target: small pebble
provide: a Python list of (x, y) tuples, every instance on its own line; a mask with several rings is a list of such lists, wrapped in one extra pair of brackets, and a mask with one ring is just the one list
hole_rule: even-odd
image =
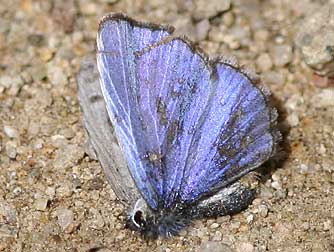
[(207, 19), (203, 19), (203, 20), (196, 24), (196, 36), (198, 41), (200, 41), (205, 40), (207, 36), (211, 26), (210, 27), (210, 23)]
[(334, 75), (334, 56), (333, 52), (334, 30), (334, 2), (328, 1), (328, 3), (324, 3), (320, 9), (316, 9), (308, 13), (304, 18), (304, 19), (299, 26), (299, 30), (296, 36), (296, 44), (302, 55), (302, 58), (308, 66), (312, 68), (318, 75), (333, 77)]
[(42, 149), (43, 147), (44, 141), (41, 139), (36, 139), (33, 145), (34, 149)]
[(303, 230), (306, 231), (310, 229), (310, 224), (308, 222), (304, 222), (301, 227), (302, 227)]
[(4, 133), (10, 138), (17, 138), (19, 137), (19, 133), (18, 130), (13, 127), (8, 125), (4, 125)]
[(292, 47), (289, 45), (278, 45), (274, 47), (273, 47), (271, 52), (274, 63), (277, 67), (282, 67), (286, 65), (292, 61), (293, 54), (292, 53)]
[(3, 200), (0, 200), (0, 220), (4, 217), (8, 223), (13, 224), (15, 224), (17, 221), (17, 213), (15, 207), (7, 202)]
[(274, 192), (274, 197), (277, 199), (286, 199), (288, 192), (287, 190), (281, 189), (282, 190), (278, 190)]
[(276, 173), (273, 173), (272, 176), (273, 181), (279, 181), (280, 180), (280, 176)]
[(289, 124), (291, 127), (295, 127), (298, 126), (299, 122), (299, 119), (297, 114), (295, 113), (288, 115), (288, 118), (287, 116), (286, 120)]
[(332, 227), (332, 221), (330, 220), (328, 220), (323, 223), (323, 227), (324, 231), (329, 231)]
[(281, 190), (282, 188), (281, 183), (278, 181), (274, 181), (271, 183), (271, 187), (272, 187), (277, 190)]
[(223, 38), (223, 42), (228, 45), (229, 48), (235, 50), (240, 48), (241, 46), (240, 42), (237, 39), (234, 35), (230, 34), (226, 34), (221, 38)]
[(180, 18), (182, 17), (178, 18), (173, 21), (173, 25), (176, 29), (176, 35), (181, 35), (186, 33), (189, 38), (193, 40), (196, 40), (197, 38), (197, 31), (192, 21), (189, 17)]
[(267, 71), (269, 72), (265, 72), (262, 74), (264, 82), (270, 84), (279, 85), (283, 85), (285, 83), (286, 79), (284, 75), (282, 73), (274, 71)]
[(225, 244), (221, 242), (213, 241), (209, 241), (207, 242), (202, 242), (202, 243), (198, 249), (197, 248), (196, 252), (233, 252), (236, 250), (234, 250), (226, 244)]
[(97, 209), (93, 208), (92, 208), (89, 210), (91, 215), (92, 215), (92, 218), (90, 222), (90, 227), (94, 229), (102, 229), (105, 224), (105, 223), (102, 216)]
[(256, 60), (256, 64), (258, 68), (261, 72), (265, 72), (270, 70), (273, 66), (273, 64), (270, 55), (267, 53), (266, 53), (259, 55), (259, 56)]
[(303, 173), (307, 173), (309, 171), (309, 167), (305, 164), (300, 164), (300, 171)]
[(240, 243), (236, 245), (236, 251), (239, 252), (252, 252), (254, 251), (254, 247), (253, 244), (252, 244), (248, 242), (242, 242), (244, 243)]
[(55, 198), (56, 191), (55, 187), (47, 187), (45, 192), (48, 197), (49, 200), (53, 200), (54, 196)]
[(40, 123), (38, 122), (32, 121), (29, 123), (28, 130), (28, 134), (32, 137), (36, 136), (36, 134), (37, 136), (40, 130)]
[(19, 187), (15, 187), (13, 190), (13, 194), (16, 196), (17, 196), (22, 193), (22, 188), (18, 186)]
[(212, 229), (215, 229), (219, 227), (220, 225), (218, 223), (214, 223), (210, 225), (211, 230)]
[(299, 94), (292, 94), (287, 100), (285, 103), (285, 107), (289, 110), (292, 111), (297, 110), (297, 108), (302, 106), (303, 102), (303, 98), (298, 95)]
[[(62, 28), (65, 33), (69, 33), (73, 32), (75, 20), (75, 18), (77, 14), (77, 7), (75, 6), (75, 2), (72, 0), (67, 0), (69, 1), (61, 2), (53, 2), (52, 9), (52, 17), (55, 22)], [(86, 0), (85, 3), (80, 4), (79, 7), (80, 7), (87, 4)], [(49, 39), (49, 43), (50, 45), (50, 41)]]
[(240, 221), (232, 221), (230, 225), (230, 227), (233, 231), (237, 231), (240, 227), (241, 225)]
[(327, 150), (324, 144), (320, 144), (319, 149), (318, 148), (319, 153), (323, 155), (326, 154)]
[(180, 236), (185, 237), (186, 236), (188, 232), (187, 233), (187, 229), (182, 229), (179, 233)]
[(48, 199), (44, 197), (39, 197), (41, 198), (37, 198), (35, 201), (35, 204), (34, 205), (36, 210), (43, 211), (45, 211), (47, 207), (48, 201)]
[(64, 169), (72, 167), (76, 164), (84, 157), (85, 153), (83, 147), (76, 144), (68, 144), (56, 150), (54, 165), (55, 168), (64, 170)]
[(53, 56), (53, 51), (49, 48), (44, 47), (39, 50), (39, 55), (41, 59), (43, 62), (47, 62), (51, 60)]
[(47, 73), (47, 69), (45, 65), (44, 64), (40, 64), (40, 65), (35, 66), (29, 69), (31, 75), (33, 79), (34, 82), (42, 80), (46, 78), (48, 74)]
[(22, 86), (23, 84), (23, 82), (20, 76), (10, 76), (4, 75), (0, 77), (0, 86), (3, 86), (5, 88), (9, 88), (13, 86)]
[(312, 79), (311, 81), (313, 85), (319, 88), (323, 88), (334, 87), (334, 76), (330, 78), (326, 76), (322, 76), (315, 74), (313, 74)]
[(67, 78), (67, 77), (64, 72), (63, 69), (57, 66), (55, 66), (52, 64), (50, 64), (47, 70), (48, 72), (48, 77), (50, 81), (53, 85), (66, 85), (68, 81)]
[(314, 95), (311, 99), (311, 101), (312, 105), (316, 108), (320, 108), (333, 107), (334, 105), (334, 89), (322, 89), (324, 90), (319, 90), (319, 92)]
[(20, 75), (20, 76), (22, 80), (25, 84), (29, 84), (33, 82), (33, 79), (31, 75), (28, 71), (23, 71)]
[(13, 85), (12, 85), (8, 91), (8, 95), (13, 96), (17, 96), (19, 93), (22, 87), (23, 86)]
[(193, 18), (194, 18), (199, 20), (207, 18), (206, 19), (217, 16), (218, 14), (223, 12), (229, 9), (231, 5), (231, 0), (210, 1), (202, 0), (198, 0), (194, 2), (195, 4), (195, 8), (193, 14)]
[(235, 18), (234, 14), (230, 11), (225, 13), (224, 13), (222, 17), (222, 21), (223, 23), (226, 27), (230, 27), (233, 26), (234, 22), (235, 22)]
[(56, 189), (56, 194), (60, 196), (58, 197), (69, 197), (71, 196), (73, 192), (72, 188), (72, 184), (71, 184), (67, 181), (63, 181), (65, 182), (62, 182), (60, 186)]
[(254, 40), (256, 41), (260, 41), (264, 42), (268, 40), (270, 35), (270, 32), (269, 34), (268, 30), (261, 29), (256, 31), (255, 30), (254, 36)]
[(17, 155), (17, 146), (14, 142), (8, 141), (10, 142), (7, 142), (5, 147), (7, 156), (11, 159), (15, 159)]
[(60, 134), (51, 136), (51, 141), (52, 145), (58, 148), (60, 148), (66, 145), (67, 143), (67, 142), (66, 138), (62, 135), (58, 135)]
[(56, 214), (59, 226), (64, 230), (72, 224), (74, 220), (74, 214), (72, 210), (68, 209), (58, 209), (57, 211), (56, 209)]
[[(10, 238), (15, 239), (17, 235), (18, 230), (16, 230), (18, 229), (9, 225), (3, 224), (1, 225), (0, 226), (0, 239), (5, 238)], [(0, 249), (2, 247), (1, 243), (0, 245)]]
[(260, 191), (261, 198), (267, 199), (271, 199), (273, 197), (273, 193), (271, 189), (269, 187), (265, 186), (261, 188), (261, 193)]
[(268, 213), (268, 211), (269, 211), (267, 206), (262, 204), (263, 205), (259, 205), (258, 208), (258, 212), (260, 216), (264, 218), (267, 217)]
[(84, 2), (85, 3), (79, 5), (80, 9), (80, 12), (85, 15), (92, 15), (96, 14), (97, 10), (97, 6), (96, 3), (91, 2), (87, 2), (88, 1)]
[(60, 135), (62, 135), (67, 139), (72, 139), (75, 135), (76, 134), (73, 129), (69, 128), (66, 128), (60, 131)]
[(222, 232), (218, 230), (217, 230), (212, 238), (212, 241), (221, 241), (222, 239)]
[(253, 223), (254, 219), (254, 215), (253, 214), (249, 214), (246, 218), (248, 224), (249, 224)]

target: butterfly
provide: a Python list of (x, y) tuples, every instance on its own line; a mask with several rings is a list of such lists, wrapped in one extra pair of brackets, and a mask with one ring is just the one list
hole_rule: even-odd
[(174, 28), (170, 26), (139, 22), (121, 13), (114, 13), (106, 16), (101, 20), (97, 36), (96, 64), (93, 60), (87, 60), (82, 64), (78, 79), (80, 104), (83, 112), (83, 122), (88, 135), (88, 140), (116, 194), (128, 208), (127, 226), (142, 233), (148, 238), (167, 237), (177, 234), (195, 218), (212, 217), (239, 212), (250, 204), (254, 198), (254, 191), (237, 182), (241, 177), (257, 168), (274, 155), (280, 136), (276, 126), (277, 111), (269, 105), (268, 93), (255, 85), (255, 80), (233, 62), (220, 58), (211, 59), (187, 38), (172, 35)]

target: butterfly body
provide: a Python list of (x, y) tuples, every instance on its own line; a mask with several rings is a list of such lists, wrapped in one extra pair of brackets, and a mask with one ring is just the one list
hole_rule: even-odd
[[(128, 170), (123, 173), (132, 177), (125, 180), (133, 189), (136, 200), (129, 201), (129, 197), (120, 184), (125, 176), (118, 176), (115, 168), (108, 167), (106, 160), (101, 161), (103, 168), (114, 175), (109, 177), (112, 185), (118, 180), (115, 187), (119, 197), (125, 199), (126, 204), (130, 207), (128, 225), (151, 237), (175, 235), (194, 218), (209, 217), (234, 213), (248, 206), (255, 193), (236, 182), (242, 176), (255, 169), (274, 154), (279, 135), (276, 129), (276, 113), (268, 104), (266, 94), (254, 84), (254, 80), (246, 73), (232, 63), (222, 59), (211, 60), (184, 37), (173, 37), (171, 27), (138, 22), (118, 12), (102, 19), (97, 38), (97, 67), (100, 75), (101, 85), (100, 91), (106, 106), (105, 116), (111, 120), (119, 146), (122, 150), (121, 154)], [(102, 135), (100, 141), (94, 141), (94, 149), (109, 148)], [(85, 110), (89, 110), (89, 104), (81, 103), (85, 118)], [(91, 124), (87, 129), (88, 133), (97, 131)], [(85, 121), (94, 121), (92, 113)]]

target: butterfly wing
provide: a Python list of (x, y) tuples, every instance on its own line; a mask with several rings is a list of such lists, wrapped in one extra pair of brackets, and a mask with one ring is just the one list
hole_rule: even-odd
[(139, 109), (139, 89), (136, 70), (135, 59), (135, 52), (139, 51), (147, 46), (159, 41), (170, 34), (172, 30), (170, 27), (139, 23), (121, 14), (117, 14), (106, 17), (102, 20), (98, 34), (97, 41), (97, 61), (101, 79), (101, 87), (109, 115), (115, 128), (119, 142), (125, 154), (128, 164), (129, 170), (145, 200), (154, 209), (156, 209), (161, 193), (161, 170), (157, 169), (155, 163), (150, 161), (154, 155), (148, 156), (150, 151), (150, 143), (146, 136), (146, 126), (142, 120), (142, 115)]
[(95, 59), (92, 57), (90, 58), (85, 58), (82, 62), (78, 76), (78, 89), (80, 106), (83, 114), (83, 124), (87, 133), (88, 138), (88, 142), (92, 148), (94, 153), (97, 157), (113, 190), (119, 199), (121, 199), (123, 203), (129, 205), (140, 197), (140, 194), (130, 175), (125, 158), (117, 142), (114, 130), (110, 122), (105, 103), (102, 94), (99, 81), (98, 72)]
[(246, 75), (231, 65), (221, 62), (209, 62), (205, 56), (194, 49), (190, 42), (183, 39), (173, 38), (142, 53), (136, 62), (138, 76), (140, 113), (149, 133), (146, 137), (147, 141), (155, 144), (150, 147), (162, 156), (162, 198), (164, 207), (170, 207), (178, 201), (191, 203), (206, 194), (219, 189), (231, 183), (248, 172), (256, 168), (272, 155), (276, 142), (272, 114), (271, 110), (267, 104), (266, 96), (252, 82)]
[(159, 153), (161, 159), (160, 168), (163, 175), (160, 181), (162, 203), (165, 208), (172, 206), (179, 191), (182, 178), (189, 154), (190, 147), (193, 139), (194, 131), (199, 123), (203, 120), (202, 115), (206, 109), (207, 103), (210, 98), (210, 70), (202, 56), (194, 53), (191, 47), (181, 39), (171, 39), (145, 52), (138, 58), (136, 63), (137, 67), (139, 92), (139, 107), (143, 122), (147, 128), (147, 133), (146, 137), (150, 150)]
[(144, 198), (151, 208), (156, 209), (172, 207), (178, 201), (191, 203), (206, 194), (227, 185), (267, 160), (274, 150), (275, 140), (271, 114), (265, 96), (246, 76), (233, 66), (223, 63), (214, 64), (196, 50), (186, 40), (178, 38), (166, 38), (169, 34), (164, 30), (155, 30), (125, 21), (116, 20), (105, 25), (100, 30), (98, 38), (98, 64), (101, 77), (102, 89), (106, 101), (109, 114), (112, 119), (118, 138), (127, 158), (129, 170)]
[(250, 171), (255, 169), (273, 155), (279, 135), (276, 130), (276, 111), (271, 109), (268, 104), (266, 95), (258, 88), (254, 85), (247, 75), (231, 65), (222, 62), (214, 63), (214, 70), (216, 77), (212, 98), (209, 102), (205, 121), (196, 130), (193, 143), (190, 149), (191, 156), (188, 161), (184, 172), (180, 195), (183, 201), (190, 202), (198, 199), (200, 196), (219, 189), (233, 182)]

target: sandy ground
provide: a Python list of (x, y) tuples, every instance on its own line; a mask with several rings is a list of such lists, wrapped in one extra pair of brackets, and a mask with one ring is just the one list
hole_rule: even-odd
[[(160, 0), (112, 1), (104, 0), (94, 1), (76, 0), (64, 1), (0, 0), (0, 251), (154, 251), (158, 252), (185, 251), (233, 251), (237, 252), (268, 251), (334, 251), (334, 103), (333, 90), (329, 88), (321, 89), (312, 85), (312, 71), (305, 65), (294, 45), (295, 36), (302, 19), (327, 1), (278, 1), (236, 0), (229, 11), (217, 8), (212, 0), (195, 8), (192, 1), (168, 1)], [(247, 210), (234, 216), (196, 221), (178, 236), (168, 240), (144, 241), (139, 235), (124, 228), (124, 207), (119, 204), (98, 163), (86, 156), (84, 146), (85, 139), (77, 96), (76, 78), (82, 56), (94, 53), (94, 44), (99, 19), (105, 14), (112, 11), (122, 11), (140, 20), (168, 23), (176, 26), (178, 31), (197, 41), (211, 55), (235, 55), (241, 63), (256, 71), (273, 93), (276, 106), (280, 112), (280, 129), (285, 137), (277, 160), (265, 165), (257, 197)]]

